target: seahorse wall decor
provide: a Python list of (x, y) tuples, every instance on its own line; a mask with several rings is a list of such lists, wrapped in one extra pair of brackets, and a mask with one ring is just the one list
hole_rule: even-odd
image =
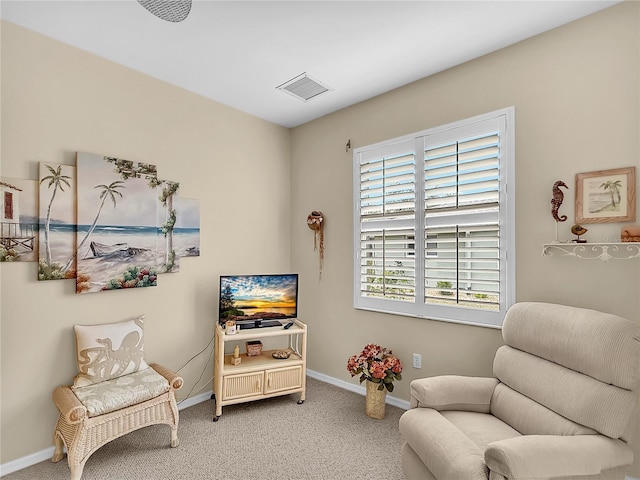
[(552, 189), (553, 197), (551, 200), (551, 204), (552, 206), (551, 211), (552, 215), (556, 222), (563, 222), (567, 220), (567, 215), (558, 216), (558, 211), (563, 202), (564, 198), (564, 194), (560, 187), (569, 188), (564, 182), (559, 180), (555, 182)]

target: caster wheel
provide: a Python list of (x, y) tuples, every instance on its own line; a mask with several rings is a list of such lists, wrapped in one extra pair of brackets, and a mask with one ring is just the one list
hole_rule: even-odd
[(220, 417), (221, 416), (214, 416), (213, 418), (213, 422), (218, 422)]
[(304, 402), (304, 400), (298, 400), (297, 403), (298, 405), (302, 405)]
[(215, 393), (213, 393), (210, 398), (212, 399), (210, 400), (215, 400)]

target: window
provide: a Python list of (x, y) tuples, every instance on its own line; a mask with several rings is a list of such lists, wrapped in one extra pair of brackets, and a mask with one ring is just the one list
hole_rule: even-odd
[(354, 307), (363, 309), (489, 326), (501, 326), (506, 310), (514, 301), (515, 274), (514, 229), (514, 110), (506, 109), (354, 150), (355, 242)]

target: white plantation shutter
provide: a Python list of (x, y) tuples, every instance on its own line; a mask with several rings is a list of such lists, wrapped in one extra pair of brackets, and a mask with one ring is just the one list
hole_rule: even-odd
[[(475, 136), (438, 143), (439, 134), (425, 140), (424, 163), (425, 215), (425, 237), (430, 240), (425, 246), (425, 303), (437, 305), (454, 305), (498, 311), (500, 306), (500, 140), (499, 131), (485, 131), (493, 122), (488, 125), (474, 125), (473, 130), (483, 132)], [(446, 136), (459, 134), (467, 132), (447, 132)], [(459, 130), (469, 130), (467, 126)]]
[(358, 208), (359, 226), (359, 233), (356, 250), (358, 269), (358, 297), (384, 300), (398, 302), (415, 302), (415, 217), (416, 195), (416, 174), (413, 141), (383, 146), (385, 147), (358, 154), (356, 180), (359, 196)]
[(506, 310), (514, 301), (515, 259), (513, 191), (507, 196), (508, 185), (514, 184), (514, 109), (510, 108), (363, 148), (354, 150), (355, 246), (354, 307), (359, 308), (489, 326), (500, 326)]

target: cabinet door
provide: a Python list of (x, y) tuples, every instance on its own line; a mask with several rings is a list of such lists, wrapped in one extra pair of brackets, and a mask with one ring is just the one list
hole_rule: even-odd
[(298, 365), (297, 366), (267, 370), (265, 373), (266, 378), (265, 389), (265, 394), (286, 390), (298, 388), (302, 386), (302, 366)]
[(227, 400), (244, 397), (259, 395), (263, 393), (263, 386), (264, 372), (262, 371), (249, 373), (224, 376), (223, 383), (223, 400)]

